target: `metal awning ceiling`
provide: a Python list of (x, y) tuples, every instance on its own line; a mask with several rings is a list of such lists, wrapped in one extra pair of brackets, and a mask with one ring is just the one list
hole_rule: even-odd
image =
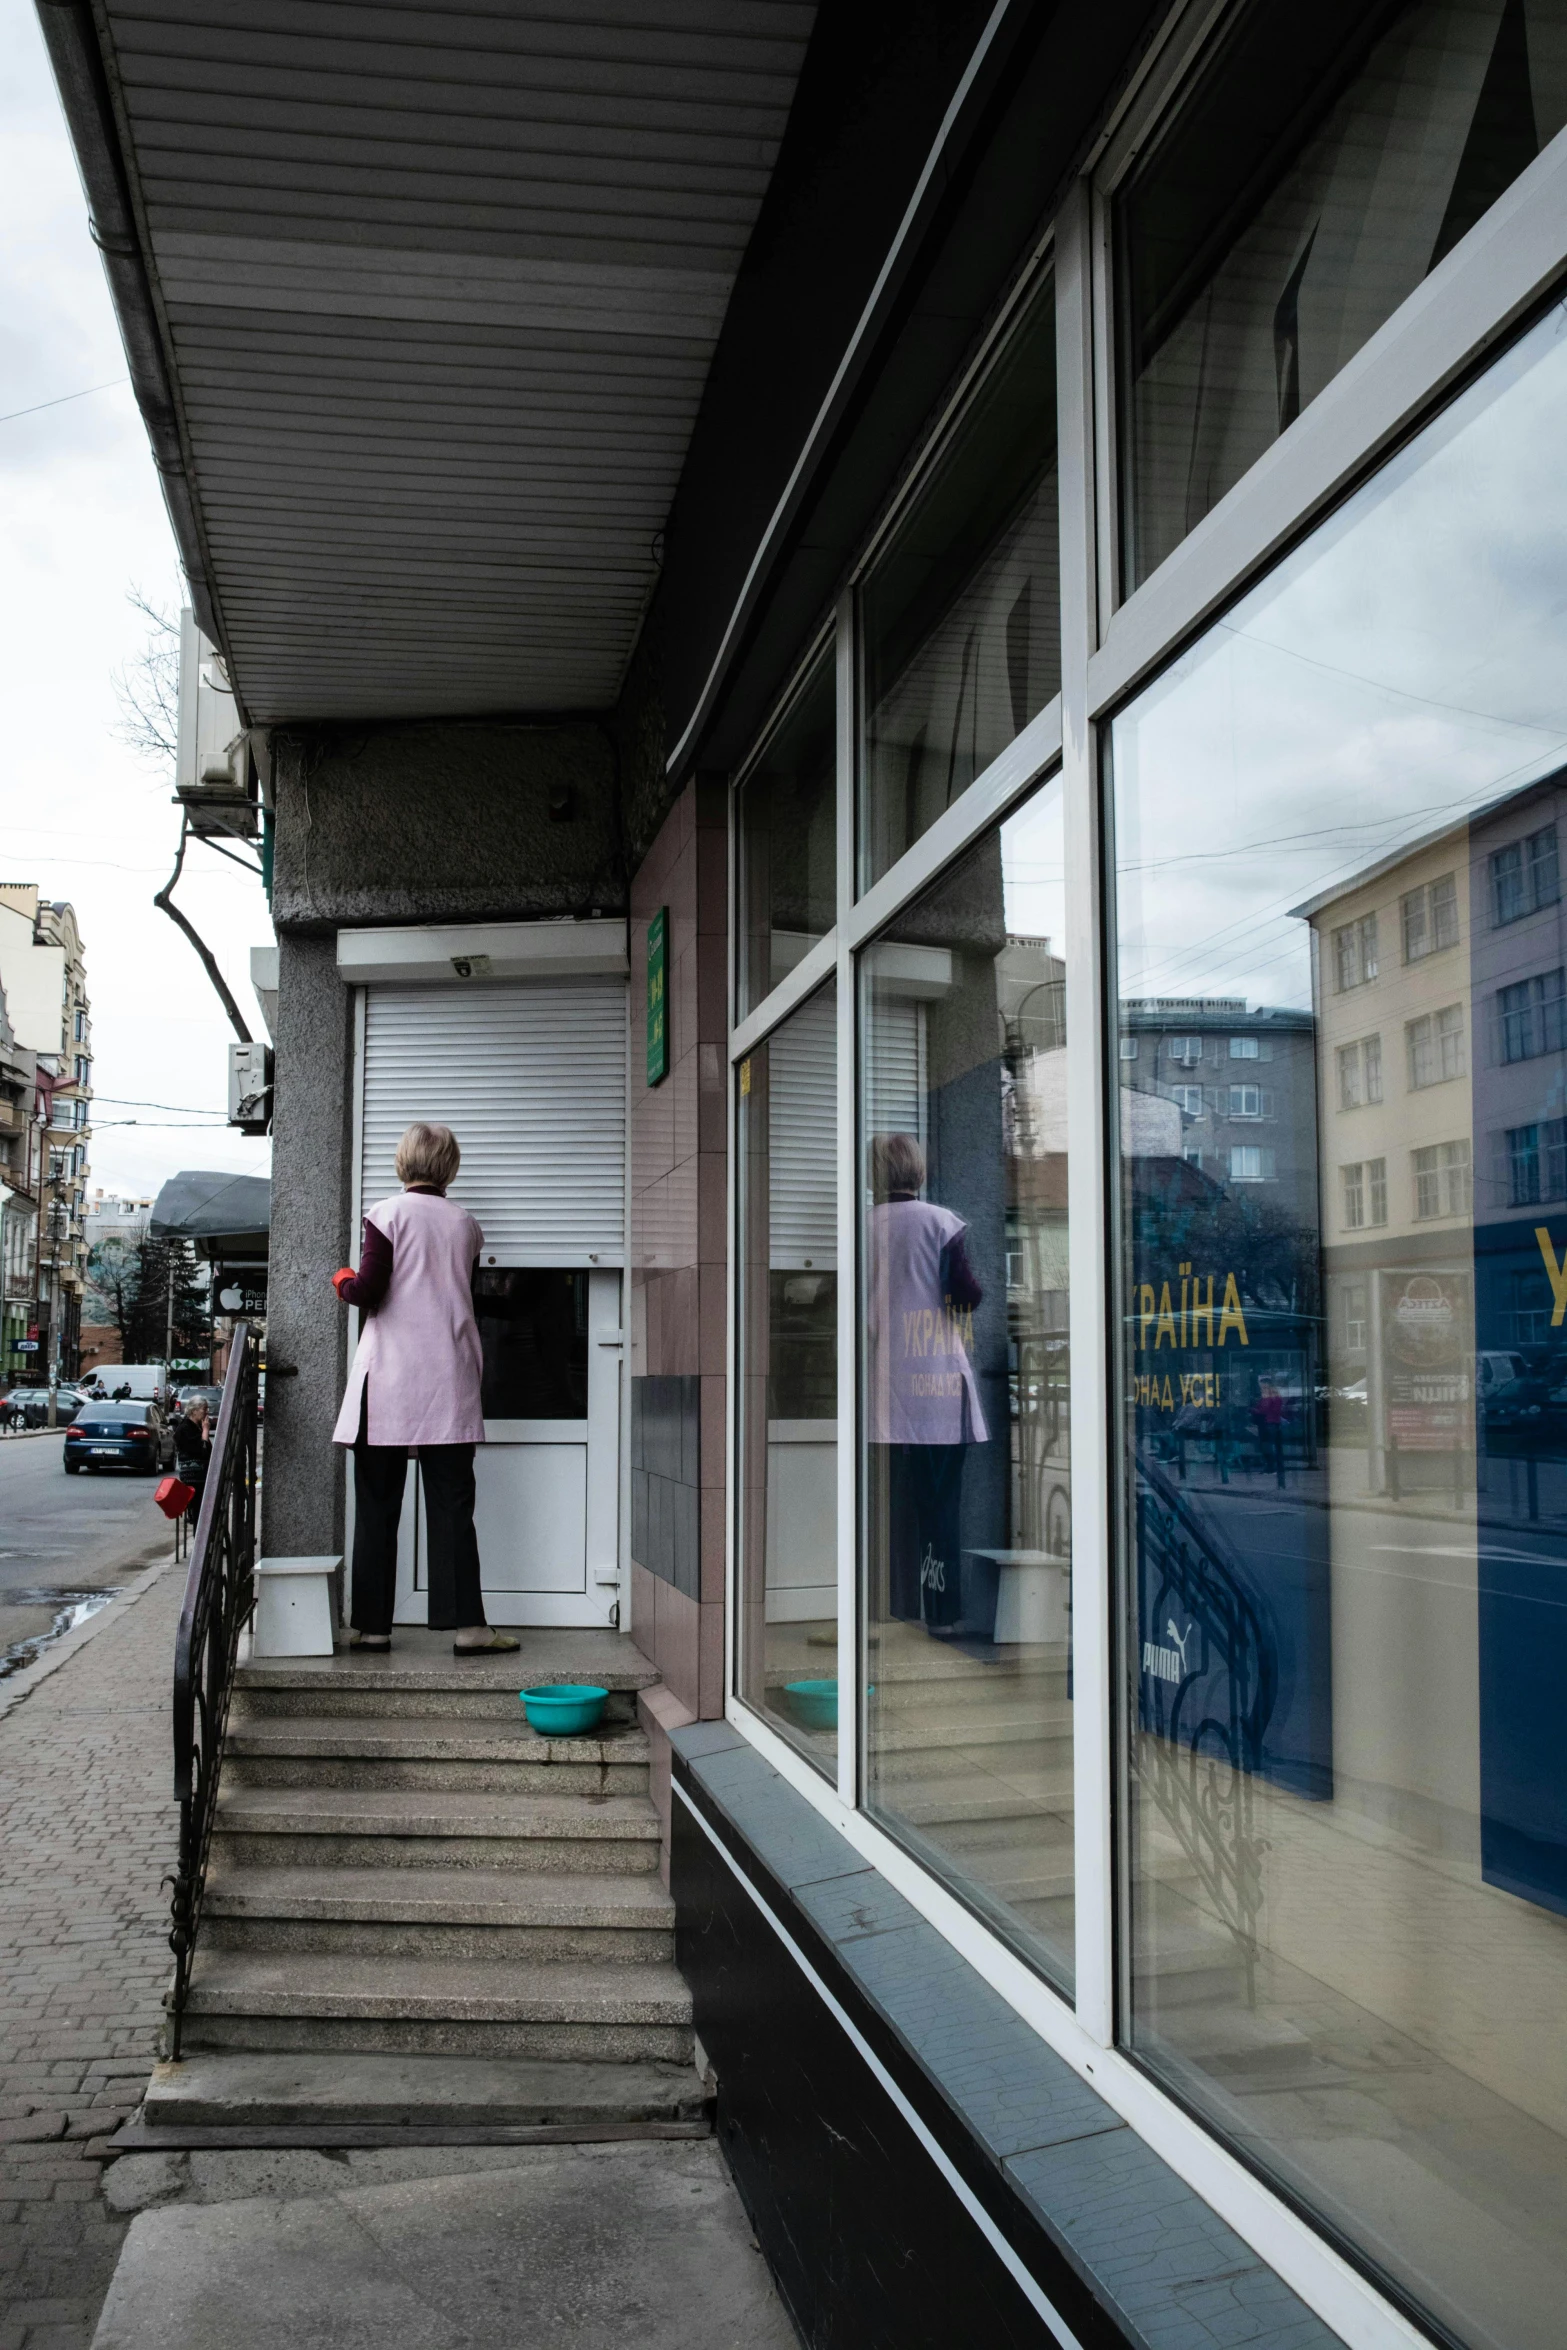
[(180, 422), (208, 577), (248, 714), (256, 721), (602, 707), (614, 701), (656, 571), (656, 539), (668, 511), (727, 300), (773, 166), (815, 11), (798, 0), (504, 0), (498, 6), (365, 4), (365, 0), (102, 0), (95, 10)]

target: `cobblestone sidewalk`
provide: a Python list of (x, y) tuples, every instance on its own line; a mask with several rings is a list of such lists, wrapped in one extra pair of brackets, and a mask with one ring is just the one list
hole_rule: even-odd
[(171, 1796), (170, 1677), (183, 1578), (171, 1565), (135, 1597), (113, 1602), (87, 1640), (0, 1719), (0, 2350), (86, 2350), (129, 2222), (107, 2211), (93, 2145), (137, 2104), (152, 2061), (168, 1965), (166, 1897), (159, 1887), (176, 1849), (177, 1812)]

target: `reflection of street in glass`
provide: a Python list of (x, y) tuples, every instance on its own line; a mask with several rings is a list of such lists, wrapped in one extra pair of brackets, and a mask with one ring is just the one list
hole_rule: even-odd
[(1567, 412), (1567, 321), (1554, 312), (1116, 723), (1125, 1414), (1135, 1600), (1132, 2035), (1154, 2066), (1462, 2334), (1555, 2350), (1566, 2281), (1559, 2217), (1567, 2175), (1567, 2079), (1552, 2027), (1567, 1961), (1567, 1791), (1559, 1738), (1567, 1649), (1567, 927), (1560, 837), (1567, 806), (1558, 584), (1533, 486)]

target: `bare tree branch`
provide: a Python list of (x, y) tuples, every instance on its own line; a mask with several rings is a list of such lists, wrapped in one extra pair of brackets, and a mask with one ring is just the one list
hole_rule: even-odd
[(130, 657), (112, 677), (122, 719), (115, 730), (119, 738), (140, 756), (164, 766), (176, 758), (179, 686), (180, 621), (154, 602), (137, 586), (128, 590), (128, 600), (150, 625), (142, 651)]
[(172, 903), (172, 893), (181, 876), (189, 829), (187, 818), (182, 821), (178, 849), (172, 874), (162, 890), (154, 895), (153, 902), (176, 923), (196, 951), (220, 999), (240, 1041), (247, 1044), (254, 1042), (251, 1033), (213, 955), (183, 912)]

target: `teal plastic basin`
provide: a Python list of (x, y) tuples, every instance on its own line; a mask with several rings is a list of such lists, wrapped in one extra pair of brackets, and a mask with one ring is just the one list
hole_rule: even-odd
[(582, 1735), (592, 1731), (601, 1723), (608, 1696), (607, 1689), (589, 1685), (544, 1685), (519, 1692), (529, 1726), (544, 1736)]
[(838, 1683), (836, 1678), (798, 1680), (783, 1685), (790, 1716), (804, 1729), (831, 1731), (838, 1727)]

